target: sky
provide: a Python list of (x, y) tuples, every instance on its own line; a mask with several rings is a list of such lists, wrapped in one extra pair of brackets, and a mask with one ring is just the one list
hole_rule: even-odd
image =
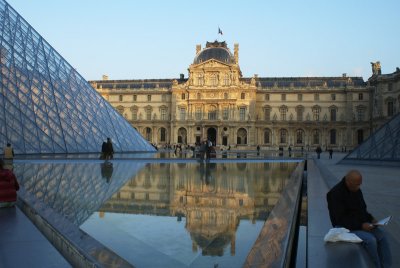
[[(112, 0), (7, 0), (10, 5), (57, 51), (87, 80), (100, 80), (105, 73), (111, 79), (166, 79), (179, 78), (181, 73), (188, 77), (188, 68), (195, 58), (197, 43), (204, 48), (207, 41), (225, 41), (232, 52), (235, 43), (239, 43), (239, 64), (244, 77), (252, 77), (255, 73), (260, 77), (286, 77), (341, 76), (344, 72), (349, 76), (362, 76), (365, 81), (372, 75), (371, 62), (380, 61), (383, 73), (392, 73), (400, 64), (400, 21), (399, 17), (400, 1), (396, 0), (375, 1), (367, 0), (259, 0), (236, 1), (214, 0), (191, 1), (187, 0)], [(222, 35), (218, 34), (218, 28), (222, 30)]]

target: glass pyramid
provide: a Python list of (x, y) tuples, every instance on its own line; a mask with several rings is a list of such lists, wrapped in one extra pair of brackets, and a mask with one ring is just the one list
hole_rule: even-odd
[(355, 160), (369, 160), (392, 161), (400, 161), (400, 113), (399, 113), (385, 124), (369, 137), (366, 141), (361, 144), (353, 151), (342, 160), (354, 159)]
[(14, 148), (15, 153), (24, 154), (49, 153), (78, 153), (99, 152), (103, 141), (108, 137), (112, 139), (115, 152), (150, 151), (155, 150), (108, 102), (101, 97), (79, 73), (59, 54), (4, 0), (0, 0), (0, 143), (0, 147), (10, 142)]

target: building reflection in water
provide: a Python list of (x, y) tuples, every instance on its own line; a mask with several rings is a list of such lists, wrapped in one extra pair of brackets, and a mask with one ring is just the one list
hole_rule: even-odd
[(107, 217), (107, 213), (118, 214), (137, 214), (159, 216), (176, 216), (179, 223), (185, 217), (185, 227), (191, 238), (193, 252), (201, 251), (201, 255), (216, 256), (222, 256), (229, 245), (231, 257), (235, 255), (236, 247), (236, 232), (241, 220), (247, 220), (254, 223), (259, 220), (264, 222), (278, 200), (280, 195), (297, 163), (270, 162), (258, 163), (242, 163), (183, 163), (167, 164), (163, 163), (147, 164), (134, 178), (130, 180), (100, 208), (100, 217)]

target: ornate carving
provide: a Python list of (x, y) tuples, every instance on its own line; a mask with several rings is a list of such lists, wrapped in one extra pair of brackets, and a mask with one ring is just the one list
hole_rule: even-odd
[(376, 61), (378, 62), (373, 63), (375, 62), (371, 62), (372, 67), (372, 71), (373, 75), (380, 75), (381, 73), (381, 68), (380, 61)]

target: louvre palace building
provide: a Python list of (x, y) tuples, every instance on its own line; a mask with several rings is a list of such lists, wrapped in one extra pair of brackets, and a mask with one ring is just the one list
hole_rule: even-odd
[(239, 44), (234, 44), (233, 53), (225, 42), (206, 42), (205, 49), (197, 44), (193, 62), (188, 67), (188, 79), (182, 74), (176, 79), (116, 80), (109, 80), (105, 74), (102, 80), (89, 82), (116, 110), (150, 142), (161, 147), (166, 144), (196, 144), (208, 138), (218, 147), (230, 146), (239, 149), (254, 148), (258, 145), (263, 149), (291, 148), (296, 149), (312, 150), (319, 146), (336, 150), (351, 150), (366, 139), (376, 130), (398, 113), (400, 100), (400, 68), (389, 74), (382, 74), (380, 62), (372, 62), (372, 76), (365, 82), (362, 77), (351, 77), (344, 74), (337, 77), (260, 77), (256, 74), (252, 77), (243, 77), (239, 64)]

